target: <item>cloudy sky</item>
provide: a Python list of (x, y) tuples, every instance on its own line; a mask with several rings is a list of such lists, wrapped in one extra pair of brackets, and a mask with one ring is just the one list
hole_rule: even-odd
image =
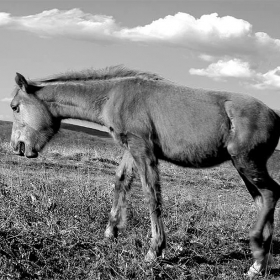
[(0, 119), (11, 120), (12, 116), (9, 103), (14, 85), (15, 72), (19, 72), (28, 78), (42, 78), (69, 70), (82, 70), (88, 68), (101, 68), (112, 65), (123, 64), (131, 68), (155, 72), (171, 80), (188, 86), (247, 93), (256, 97), (273, 108), (280, 109), (280, 1), (258, 0), (189, 1), (133, 0), (90, 1), (44, 0), (24, 1), (0, 0), (0, 82)]

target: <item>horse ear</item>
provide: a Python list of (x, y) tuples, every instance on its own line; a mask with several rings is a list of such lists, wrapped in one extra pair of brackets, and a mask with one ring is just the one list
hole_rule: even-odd
[(28, 83), (24, 77), (24, 76), (18, 73), (16, 73), (15, 81), (16, 83), (20, 88), (22, 90), (25, 92), (28, 92), (28, 85), (29, 87)]

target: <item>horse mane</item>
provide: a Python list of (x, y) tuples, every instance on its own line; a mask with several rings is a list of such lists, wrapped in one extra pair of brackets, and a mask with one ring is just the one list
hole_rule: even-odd
[(158, 75), (153, 73), (140, 71), (138, 70), (134, 70), (127, 68), (122, 65), (118, 65), (116, 66), (112, 66), (97, 70), (91, 69), (83, 70), (78, 72), (74, 71), (71, 71), (53, 76), (46, 79), (34, 81), (34, 82), (39, 83), (45, 83), (66, 82), (89, 81), (94, 80), (98, 81), (103, 80), (107, 80), (120, 78), (135, 77), (151, 80), (163, 80), (163, 78)]

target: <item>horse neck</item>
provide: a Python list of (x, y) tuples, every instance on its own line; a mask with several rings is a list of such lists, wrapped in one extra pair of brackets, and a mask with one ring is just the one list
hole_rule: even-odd
[(38, 92), (38, 97), (47, 104), (47, 106), (54, 117), (61, 119), (65, 119), (70, 118), (91, 121), (103, 125), (103, 122), (100, 116), (104, 104), (108, 98), (108, 93), (112, 87), (111, 83), (107, 82), (96, 82), (92, 82), (70, 83), (63, 83), (55, 85), (50, 85), (46, 86)]

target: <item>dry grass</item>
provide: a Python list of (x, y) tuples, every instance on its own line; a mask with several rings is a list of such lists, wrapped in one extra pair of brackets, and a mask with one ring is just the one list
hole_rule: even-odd
[[(200, 170), (184, 169), (165, 163), (161, 163), (161, 173), (164, 204), (164, 219), (168, 240), (168, 247), (165, 253), (165, 259), (151, 265), (147, 265), (142, 261), (148, 249), (150, 234), (150, 225), (147, 208), (144, 204), (139, 179), (135, 183), (129, 198), (129, 208), (127, 229), (122, 232), (117, 242), (107, 242), (103, 237), (111, 205), (114, 171), (121, 157), (121, 150), (112, 144), (87, 135), (64, 131), (49, 145), (38, 159), (28, 160), (12, 155), (8, 145), (10, 130), (10, 125), (0, 125), (0, 243), (0, 279), (232, 279), (245, 279), (244, 274), (252, 262), (248, 241), (248, 233), (256, 216), (256, 210), (248, 193), (236, 172), (229, 163), (210, 169)], [(273, 250), (276, 255), (276, 262), (266, 279), (279, 279), (280, 272), (278, 268), (280, 231), (276, 226)], [(276, 179), (280, 179), (279, 153), (276, 153), (270, 163), (271, 172)], [(279, 209), (276, 209), (276, 224), (279, 225)]]

